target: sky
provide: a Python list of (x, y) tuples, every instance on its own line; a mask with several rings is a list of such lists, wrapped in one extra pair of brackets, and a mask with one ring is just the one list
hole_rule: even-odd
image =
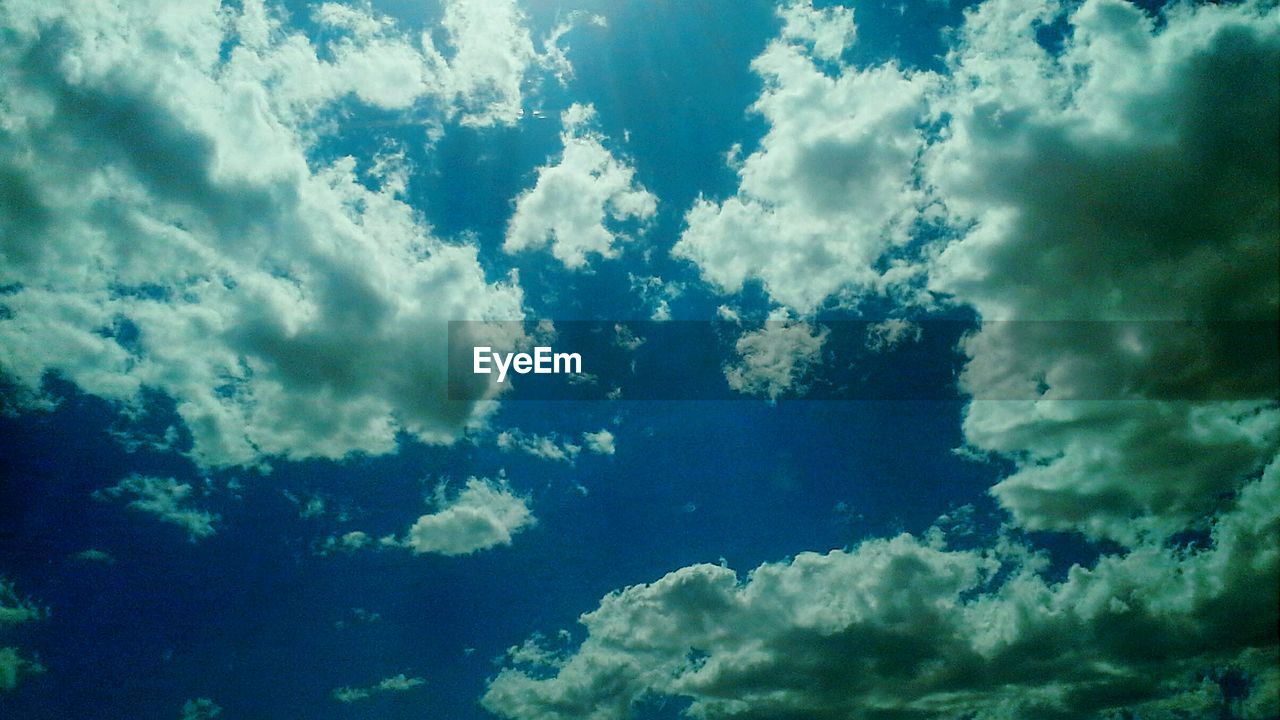
[[(269, 719), (1223, 720), (1280, 718), (1280, 22), (1276, 2), (946, 1), (387, 0), (383, 2), (5, 0), (0, 18), (0, 718)], [(476, 338), (503, 352), (543, 345), (585, 356), (581, 374), (453, 383)]]

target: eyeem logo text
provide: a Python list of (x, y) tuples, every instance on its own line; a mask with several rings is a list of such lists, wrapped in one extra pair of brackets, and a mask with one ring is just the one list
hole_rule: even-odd
[(492, 374), (496, 366), (498, 374), (497, 383), (504, 383), (509, 370), (520, 374), (580, 374), (582, 370), (582, 359), (580, 353), (554, 353), (550, 347), (539, 346), (534, 348), (534, 353), (499, 353), (486, 346), (478, 346), (473, 349), (473, 374)]

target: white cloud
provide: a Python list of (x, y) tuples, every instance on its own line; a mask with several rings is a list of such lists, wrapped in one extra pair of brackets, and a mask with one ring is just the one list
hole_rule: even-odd
[[(366, 185), (355, 159), (309, 163), (309, 150), (341, 121), (327, 110), (344, 97), (386, 109), (407, 109), (433, 94), (437, 71), (413, 41), (382, 20), (326, 5), (319, 19), (337, 27), (325, 52), (251, 0), (237, 13), (206, 2), (113, 4), (89, 13), (69, 13), (64, 5), (15, 0), (0, 7), (0, 23), (12, 31), (0, 55), (7, 81), (0, 90), (0, 125), (7, 129), (0, 165), (6, 191), (0, 199), (0, 284), (7, 286), (0, 323), (0, 366), (38, 408), (42, 377), (55, 372), (94, 396), (139, 405), (141, 387), (171, 395), (193, 439), (192, 458), (207, 466), (255, 464), (274, 456), (338, 458), (353, 452), (391, 452), (401, 431), (424, 442), (448, 443), (488, 414), (491, 403), (444, 402), (446, 319), (522, 318), (522, 294), (513, 281), (487, 279), (473, 247), (448, 244), (433, 236), (421, 217), (402, 199), (403, 176), (378, 171), (382, 184)], [(494, 41), (456, 36), (480, 27), (472, 5), (452, 2), (453, 32), (458, 39), (450, 92), (474, 123), (510, 117), (511, 74), (523, 67), (476, 45)], [(498, 109), (486, 117), (483, 101), (498, 86)]]
[(451, 556), (464, 555), (502, 545), (510, 545), (514, 535), (533, 525), (536, 521), (524, 499), (513, 494), (504, 482), (470, 478), (456, 497), (450, 499), (443, 484), (437, 488), (434, 513), (421, 516), (409, 530), (402, 544), (417, 553), (437, 553)]
[(554, 433), (550, 435), (539, 435), (535, 433), (527, 433), (517, 429), (501, 431), (496, 438), (496, 446), (505, 452), (518, 451), (546, 460), (573, 463), (583, 448), (567, 441), (560, 441)]
[(943, 245), (930, 267), (930, 288), (980, 312), (984, 326), (961, 345), (969, 357), (960, 386), (975, 397), (964, 418), (965, 437), (974, 448), (1006, 454), (1018, 468), (991, 491), (1020, 525), (1031, 529), (1074, 530), (1127, 543), (1184, 530), (1218, 507), (1267, 462), (1280, 444), (1280, 413), (1270, 401), (1200, 402), (1166, 400), (1171, 395), (1267, 398), (1275, 378), (1265, 358), (1275, 347), (1260, 347), (1219, 321), (1275, 321), (1280, 285), (1274, 269), (1280, 262), (1277, 126), (1280, 104), (1273, 74), (1280, 71), (1280, 12), (1253, 4), (1170, 8), (1161, 28), (1134, 6), (1109, 0), (1094, 0), (1069, 15), (1073, 31), (1059, 56), (1038, 45), (1033, 22), (1052, 19), (1057, 6), (990, 1), (972, 13), (950, 58), (952, 87), (935, 101), (952, 119), (945, 134), (926, 154), (925, 175), (945, 202), (949, 224), (964, 230)]
[[(839, 50), (854, 37), (851, 12), (840, 10), (815, 11), (806, 3), (790, 4), (779, 11), (786, 21), (783, 36), (773, 41), (751, 65), (766, 86), (753, 108), (770, 126), (758, 149), (738, 165), (739, 186), (736, 195), (721, 202), (700, 198), (686, 214), (687, 228), (673, 250), (674, 256), (694, 261), (704, 278), (726, 292), (737, 292), (747, 280), (759, 279), (774, 300), (805, 314), (836, 292), (876, 290), (904, 278), (902, 267), (877, 268), (876, 263), (891, 249), (905, 244), (924, 195), (914, 182), (913, 166), (924, 139), (918, 127), (926, 108), (925, 97), (937, 81), (931, 73), (908, 73), (892, 65), (860, 69), (838, 63)], [(836, 65), (831, 75), (821, 63)]]
[(641, 697), (672, 696), (688, 700), (690, 718), (972, 717), (978, 720), (1085, 717), (1186, 692), (1185, 679), (1213, 668), (1235, 667), (1254, 679), (1249, 700), (1263, 703), (1276, 674), (1274, 638), (1280, 558), (1272, 539), (1280, 524), (1280, 464), (1271, 465), (1264, 477), (1246, 487), (1234, 509), (1216, 519), (1211, 547), (1185, 552), (1151, 544), (1128, 554), (1105, 556), (1092, 568), (1074, 567), (1060, 583), (1043, 578), (1044, 558), (1004, 539), (989, 550), (949, 550), (936, 533), (931, 543), (906, 535), (822, 554), (802, 553), (787, 562), (763, 564), (742, 579), (725, 566), (703, 564), (681, 568), (652, 584), (632, 586), (604, 597), (598, 608), (581, 616), (587, 638), (571, 654), (520, 652), (491, 683), (482, 703), (502, 717), (527, 719), (624, 717)]
[(607, 429), (602, 429), (596, 432), (583, 432), (583, 439), (587, 450), (599, 454), (610, 455), (614, 455), (616, 450), (615, 441), (615, 436)]
[(181, 720), (212, 720), (222, 716), (222, 708), (209, 698), (197, 698), (185, 702), (182, 709)]
[[(984, 321), (960, 346), (969, 357), (959, 387), (973, 396), (962, 427), (969, 448), (999, 455), (1015, 469), (991, 491), (1010, 516), (1010, 527), (987, 548), (948, 550), (943, 529), (762, 565), (742, 579), (723, 566), (695, 565), (611, 594), (582, 618), (587, 638), (569, 654), (521, 653), (492, 681), (483, 703), (508, 718), (625, 717), (637, 702), (675, 696), (689, 702), (688, 716), (702, 718), (970, 717), (976, 720), (1101, 717), (1273, 716), (1280, 699), (1280, 658), (1274, 633), (1280, 611), (1280, 453), (1280, 414), (1273, 401), (1168, 400), (1169, 392), (1274, 394), (1262, 351), (1208, 320), (1274, 321), (1278, 307), (1280, 132), (1280, 10), (1269, 3), (1171, 6), (1158, 21), (1117, 0), (1091, 0), (1078, 6), (991, 0), (970, 11), (948, 56), (946, 77), (905, 76), (890, 66), (823, 77), (798, 41), (778, 40), (765, 52), (772, 138), (743, 163), (738, 198), (695, 205), (677, 253), (696, 261), (706, 278), (733, 292), (748, 278), (761, 279), (773, 299), (802, 312), (847, 289), (876, 291), (894, 279), (868, 268), (890, 257), (923, 193), (934, 220), (951, 231), (925, 252), (928, 288), (942, 299), (975, 309)], [(780, 107), (797, 115), (839, 98), (840, 83), (875, 73), (908, 85), (888, 98), (914, 97), (899, 119), (869, 134), (889, 169), (885, 207), (905, 208), (878, 241), (861, 232), (827, 231), (844, 206), (819, 206), (838, 184), (803, 185), (817, 172), (777, 173), (764, 201), (745, 191), (751, 165), (788, 167), (772, 149), (857, 116), (856, 105), (781, 132)], [(1121, 543), (1116, 550), (1055, 580), (1046, 576), (1047, 558), (1011, 539), (1026, 529), (1072, 531)], [(1070, 26), (1060, 53), (1042, 48), (1035, 32), (1065, 12)], [(1229, 671), (1249, 685), (1243, 698), (1227, 698), (1214, 680)], [(926, 116), (943, 125), (931, 146), (905, 129)], [(853, 159), (816, 167), (860, 178), (870, 164)], [(1180, 531), (1205, 533), (1208, 542), (1183, 548), (1170, 539)], [(783, 198), (794, 187), (806, 197)]]
[(917, 324), (907, 320), (896, 318), (891, 318), (880, 322), (868, 325), (866, 329), (866, 347), (874, 352), (885, 352), (891, 350), (905, 342), (914, 342), (920, 339), (922, 331), (921, 327)]
[(746, 332), (736, 341), (735, 349), (740, 359), (724, 368), (724, 373), (730, 387), (737, 392), (764, 397), (774, 401), (788, 393), (803, 395), (806, 389), (803, 379), (809, 369), (821, 361), (821, 350), (828, 334), (827, 328), (816, 328), (806, 323), (792, 319), (784, 312), (774, 312), (760, 330)]
[(657, 199), (634, 180), (634, 168), (615, 157), (603, 144), (605, 137), (590, 127), (594, 123), (595, 109), (589, 105), (574, 104), (562, 114), (562, 153), (555, 163), (539, 167), (534, 187), (521, 193), (515, 200), (515, 211), (509, 223), (503, 248), (509, 253), (541, 248), (550, 243), (552, 255), (570, 269), (584, 268), (591, 253), (610, 259), (620, 254), (616, 246), (628, 237), (616, 224), (628, 221), (646, 222), (656, 214)]
[(0, 692), (5, 692), (13, 690), (22, 677), (42, 673), (46, 670), (40, 663), (25, 658), (20, 655), (17, 648), (11, 647), (0, 647)]
[(193, 490), (191, 484), (181, 483), (174, 479), (143, 476), (135, 474), (120, 481), (117, 485), (93, 492), (94, 497), (101, 499), (128, 499), (128, 507), (158, 516), (162, 521), (180, 526), (186, 530), (191, 541), (195, 542), (216, 534), (215, 524), (220, 520), (219, 515), (188, 506)]
[[(12, 583), (0, 576), (0, 638), (11, 627), (38, 620), (46, 616), (49, 612), (41, 608), (30, 600), (20, 596)], [(0, 692), (6, 692), (14, 689), (22, 677), (42, 673), (46, 670), (39, 662), (23, 657), (18, 648), (10, 646), (0, 646)]]
[(116, 560), (114, 556), (108, 552), (94, 548), (90, 548), (75, 554), (74, 558), (83, 562), (96, 563), (107, 565), (115, 564)]
[(335, 699), (344, 703), (350, 703), (369, 698), (376, 694), (392, 692), (406, 692), (424, 684), (425, 680), (419, 677), (408, 677), (403, 673), (386, 678), (374, 685), (366, 687), (343, 687), (334, 690), (332, 694)]

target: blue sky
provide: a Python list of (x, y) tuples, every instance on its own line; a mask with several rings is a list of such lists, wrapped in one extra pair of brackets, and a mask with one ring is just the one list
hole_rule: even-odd
[[(454, 0), (360, 4), (231, 2), (9, 2), (0, 14), (0, 552), (0, 718), (585, 718), (662, 718), (1280, 718), (1277, 625), (1280, 415), (1277, 399), (1280, 15), (1273, 3), (981, 2), (837, 3)], [(531, 399), (519, 381), (451, 401), (446, 391), (449, 321), (483, 323), (501, 348), (594, 332), (610, 366), (586, 365), (591, 401)], [(681, 345), (682, 326), (715, 338)]]

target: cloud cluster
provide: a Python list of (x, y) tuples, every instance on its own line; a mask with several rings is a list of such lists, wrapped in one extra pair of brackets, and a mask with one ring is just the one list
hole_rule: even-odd
[(45, 374), (58, 374), (98, 397), (138, 406), (144, 387), (170, 395), (192, 438), (192, 458), (209, 466), (253, 464), (274, 456), (302, 458), (391, 451), (400, 432), (427, 442), (448, 442), (485, 415), (487, 404), (445, 402), (445, 320), (522, 318), (522, 295), (514, 281), (488, 279), (472, 247), (439, 240), (403, 198), (405, 175), (391, 154), (365, 167), (352, 158), (318, 162), (312, 150), (341, 124), (333, 109), (342, 101), (387, 112), (426, 113), (481, 125), (512, 122), (519, 112), (519, 90), (534, 58), (515, 3), (447, 2), (444, 21), (445, 53), (366, 10), (325, 3), (314, 12), (327, 40), (315, 42), (281, 24), (272, 9), (252, 0), (232, 10), (208, 0), (110, 5), (79, 13), (65, 5), (17, 0), (0, 7), (0, 24), (8, 30), (0, 61), (6, 81), (0, 91), (0, 370), (27, 406), (39, 406)]
[(464, 555), (502, 545), (510, 545), (514, 535), (533, 525), (536, 521), (525, 500), (511, 492), (505, 483), (470, 477), (455, 497), (450, 498), (443, 484), (436, 489), (435, 512), (421, 516), (409, 530), (401, 544), (417, 553), (436, 553), (449, 556)]
[(93, 496), (99, 499), (127, 499), (129, 508), (155, 515), (162, 521), (180, 526), (187, 531), (190, 541), (195, 542), (214, 535), (216, 531), (215, 525), (220, 519), (218, 515), (188, 505), (194, 489), (190, 484), (179, 482), (173, 478), (162, 478), (133, 475), (122, 480), (114, 486), (96, 491)]
[[(968, 550), (949, 549), (942, 529), (762, 565), (743, 578), (723, 566), (695, 565), (609, 595), (582, 618), (587, 638), (571, 652), (514, 656), (488, 688), (485, 707), (509, 718), (624, 717), (641, 703), (678, 696), (697, 718), (1014, 718), (1274, 716), (1280, 704), (1280, 654), (1275, 635), (1280, 603), (1280, 423), (1268, 353), (1239, 321), (1274, 323), (1280, 304), (1280, 85), (1280, 11), (1273, 4), (1173, 5), (1156, 19), (1119, 0), (1091, 0), (1080, 5), (991, 0), (968, 11), (940, 75), (904, 73), (891, 65), (861, 69), (843, 66), (807, 3), (791, 3), (782, 36), (755, 62), (767, 85), (757, 106), (771, 125), (761, 148), (741, 164), (739, 194), (721, 203), (698, 201), (675, 253), (695, 261), (704, 277), (730, 293), (757, 278), (775, 301), (804, 315), (833, 296), (879, 290), (909, 278), (941, 301), (973, 308), (983, 322), (960, 346), (967, 356), (959, 387), (977, 398), (964, 411), (966, 450), (1000, 456), (1013, 470), (991, 490), (1011, 522), (994, 543)], [(1116, 542), (1115, 550), (1057, 580), (1046, 578), (1047, 558), (1015, 539), (1025, 530), (1059, 530)], [(918, 262), (898, 251), (922, 224), (931, 224)], [(1058, 19), (1066, 22), (1060, 48), (1041, 35)]]
[(850, 550), (800, 554), (791, 561), (761, 565), (743, 579), (723, 566), (695, 565), (677, 570), (655, 582), (612, 593), (581, 619), (588, 636), (571, 655), (521, 653), (523, 663), (504, 669), (491, 683), (483, 702), (488, 709), (508, 718), (618, 718), (647, 697), (667, 695), (689, 699), (688, 716), (702, 718), (970, 717), (985, 720), (1028, 718), (1079, 718), (1133, 705), (1191, 703), (1213, 672), (1232, 668), (1252, 681), (1252, 691), (1237, 703), (1243, 717), (1262, 718), (1275, 711), (1277, 672), (1274, 634), (1280, 554), (1273, 542), (1280, 525), (1280, 464), (1272, 464), (1261, 478), (1244, 488), (1236, 505), (1214, 521), (1210, 546), (1193, 552), (1154, 546), (1101, 559), (1093, 568), (1076, 567), (1059, 583), (1042, 579), (1043, 557), (1007, 539), (986, 550), (949, 550), (938, 532), (928, 542), (909, 535), (864, 542)]
[(614, 156), (604, 145), (606, 137), (591, 128), (596, 112), (591, 105), (574, 104), (562, 114), (562, 153), (555, 163), (539, 167), (534, 186), (516, 197), (514, 214), (509, 223), (503, 248), (509, 253), (541, 248), (549, 243), (552, 255), (567, 268), (576, 269), (587, 266), (589, 253), (612, 259), (620, 253), (615, 244), (625, 241), (627, 235), (617, 226), (628, 221), (646, 222), (656, 214), (657, 198), (636, 182), (634, 168)]

